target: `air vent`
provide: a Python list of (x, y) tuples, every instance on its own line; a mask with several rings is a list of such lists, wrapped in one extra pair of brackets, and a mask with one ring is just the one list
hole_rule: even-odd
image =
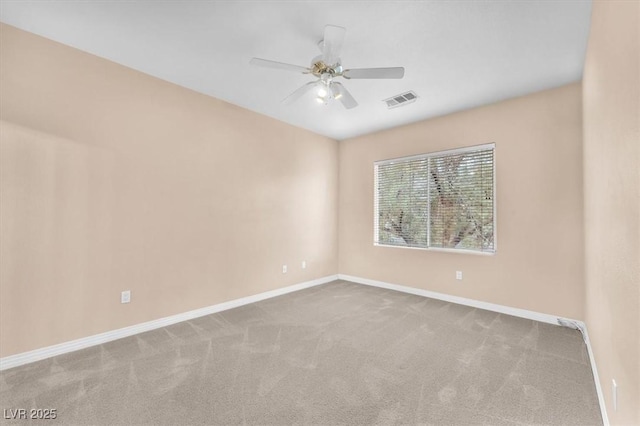
[(390, 109), (395, 108), (399, 106), (406, 105), (415, 101), (418, 96), (412, 91), (404, 93), (391, 97), (382, 101), (388, 105), (386, 106)]

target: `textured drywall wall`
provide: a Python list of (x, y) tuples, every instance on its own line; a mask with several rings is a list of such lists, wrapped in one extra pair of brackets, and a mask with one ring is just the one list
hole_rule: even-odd
[[(337, 273), (337, 142), (177, 86), (6, 25), (1, 25), (0, 119), (1, 199), (0, 356), (6, 356), (90, 335)], [(132, 303), (120, 304), (120, 291), (132, 290)], [(282, 264), (289, 264), (289, 273), (282, 274)]]
[[(584, 289), (583, 284), (582, 139), (581, 85), (578, 83), (447, 116), (344, 141), (340, 143), (339, 216), (339, 272), (458, 296), (578, 319), (583, 319)], [(488, 143), (495, 142), (497, 221), (497, 252), (492, 256), (373, 246), (373, 229), (374, 161)], [(455, 270), (462, 270), (464, 279), (460, 282), (455, 279)]]
[[(586, 319), (611, 425), (640, 425), (640, 29), (640, 1), (594, 1), (583, 83), (584, 119), (585, 272), (586, 286)], [(618, 383), (618, 410), (614, 411), (612, 397), (612, 378)]]

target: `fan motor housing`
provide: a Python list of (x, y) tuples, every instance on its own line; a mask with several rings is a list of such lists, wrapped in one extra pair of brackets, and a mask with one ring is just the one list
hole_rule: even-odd
[(333, 77), (334, 76), (342, 76), (342, 67), (339, 61), (336, 65), (332, 66), (326, 64), (321, 60), (314, 60), (310, 68), (311, 72), (314, 76), (319, 77), (325, 74), (329, 74)]

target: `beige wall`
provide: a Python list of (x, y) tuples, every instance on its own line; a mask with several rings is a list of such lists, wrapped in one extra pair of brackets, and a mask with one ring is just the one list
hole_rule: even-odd
[[(0, 141), (1, 197), (0, 356), (6, 356), (337, 273), (337, 142), (168, 83), (96, 57), (1, 24), (1, 114)], [(119, 304), (120, 291), (132, 290), (131, 304)], [(280, 272), (283, 263), (289, 264), (289, 274)], [(300, 269), (302, 259), (308, 262), (307, 270)]]
[[(584, 111), (584, 168), (586, 273), (586, 319), (611, 423), (618, 425), (640, 424), (640, 57), (640, 1), (597, 1), (593, 3), (592, 20), (583, 83)], [(619, 384), (619, 407), (617, 412), (612, 409), (612, 378)]]
[[(340, 143), (339, 216), (339, 273), (405, 285), (458, 296), (578, 319), (583, 319), (584, 292), (583, 287), (582, 151), (581, 84), (568, 86), (345, 141)], [(373, 246), (373, 161), (486, 143), (495, 142), (497, 205), (497, 254), (489, 256)], [(463, 270), (464, 281), (455, 281), (455, 270)]]

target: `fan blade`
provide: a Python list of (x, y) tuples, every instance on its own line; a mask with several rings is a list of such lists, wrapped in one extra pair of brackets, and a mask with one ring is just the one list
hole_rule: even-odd
[(357, 102), (346, 88), (340, 83), (334, 82), (331, 86), (337, 86), (339, 91), (339, 95), (334, 97), (341, 101), (343, 105), (346, 109), (350, 109), (354, 108), (359, 105)]
[(325, 64), (331, 66), (335, 65), (338, 61), (342, 46), (346, 30), (345, 28), (331, 25), (326, 25), (324, 30), (323, 49), (323, 54), (322, 59)]
[(348, 79), (399, 79), (403, 78), (404, 74), (404, 67), (391, 67), (389, 68), (366, 68), (345, 70), (342, 75)]
[(253, 58), (250, 60), (250, 64), (257, 66), (269, 68), (289, 70), (290, 71), (299, 72), (305, 74), (312, 72), (309, 68), (300, 66), (268, 60), (257, 58)]
[(306, 84), (302, 86), (296, 90), (284, 99), (282, 101), (283, 104), (288, 105), (292, 104), (299, 99), (305, 94), (316, 86), (320, 81), (314, 81)]

